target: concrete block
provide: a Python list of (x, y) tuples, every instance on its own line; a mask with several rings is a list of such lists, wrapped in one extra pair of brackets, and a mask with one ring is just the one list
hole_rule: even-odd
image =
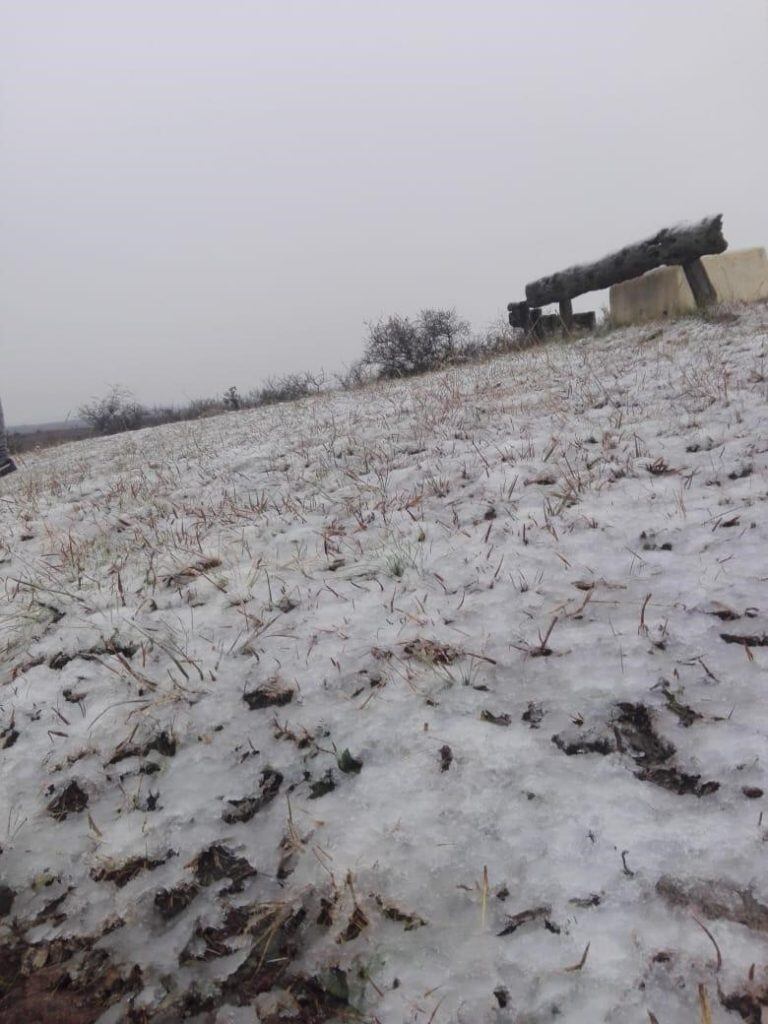
[[(610, 287), (610, 306), (612, 323), (621, 326), (652, 320), (671, 318), (694, 312), (697, 307), (681, 266), (659, 268), (632, 280)], [(703, 257), (702, 261), (715, 290), (718, 302), (750, 302), (768, 300), (768, 257), (764, 248), (752, 248)]]
[(672, 318), (696, 311), (696, 304), (681, 266), (658, 268), (643, 275), (610, 288), (610, 310), (612, 323), (617, 326), (625, 326), (650, 320)]
[(701, 259), (716, 291), (719, 302), (752, 302), (768, 300), (768, 259), (765, 248), (759, 247), (729, 252), (716, 256), (706, 256)]

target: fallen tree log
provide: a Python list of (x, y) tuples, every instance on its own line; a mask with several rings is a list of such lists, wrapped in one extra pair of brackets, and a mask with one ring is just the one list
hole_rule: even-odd
[(566, 302), (584, 293), (603, 289), (641, 275), (663, 265), (691, 265), (703, 255), (722, 253), (728, 247), (722, 232), (722, 215), (717, 215), (692, 224), (663, 229), (650, 238), (626, 247), (594, 263), (570, 268), (530, 283), (526, 287), (527, 304), (532, 307), (540, 307), (555, 302)]

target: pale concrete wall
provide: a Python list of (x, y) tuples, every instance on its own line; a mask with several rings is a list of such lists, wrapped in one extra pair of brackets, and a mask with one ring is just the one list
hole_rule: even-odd
[[(671, 318), (696, 311), (696, 304), (681, 266), (659, 268), (632, 280), (610, 287), (610, 306), (612, 322), (620, 326), (651, 320)], [(703, 257), (703, 261), (716, 293), (718, 302), (748, 302), (768, 300), (768, 257), (764, 248), (752, 248)]]
[(768, 257), (764, 248), (752, 248), (730, 252), (726, 252), (718, 256), (703, 257), (703, 261), (720, 302), (754, 302), (768, 299)]

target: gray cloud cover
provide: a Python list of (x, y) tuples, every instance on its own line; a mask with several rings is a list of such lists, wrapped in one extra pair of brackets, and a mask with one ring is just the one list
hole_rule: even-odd
[[(763, 0), (553, 0), (534, 2), (233, 0), (8, 0), (0, 6), (1, 165), (0, 170), (0, 389), (10, 423), (57, 419), (115, 381), (128, 385), (143, 401), (170, 401), (255, 384), (271, 373), (299, 368), (339, 367), (359, 354), (366, 319), (429, 305), (454, 305), (479, 328), (498, 315), (531, 277), (592, 257), (672, 222), (723, 211), (726, 235), (733, 246), (768, 243), (766, 111), (768, 107), (768, 8)], [(595, 307), (589, 296), (577, 308)]]

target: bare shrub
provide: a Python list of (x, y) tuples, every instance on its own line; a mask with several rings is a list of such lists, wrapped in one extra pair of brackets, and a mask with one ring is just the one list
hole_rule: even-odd
[(130, 391), (115, 385), (107, 395), (81, 407), (78, 414), (97, 434), (106, 435), (139, 429), (146, 425), (148, 417), (147, 410), (137, 402)]
[(302, 373), (289, 373), (276, 377), (268, 378), (264, 385), (256, 391), (251, 393), (256, 400), (255, 404), (266, 405), (298, 400), (319, 392), (325, 382), (325, 373), (315, 374), (308, 372)]
[(227, 411), (235, 411), (243, 407), (243, 402), (239, 393), (237, 386), (233, 385), (228, 388), (225, 392), (222, 400), (223, 406)]
[(469, 340), (469, 325), (458, 317), (455, 310), (426, 309), (421, 311), (415, 321), (396, 315), (368, 325), (369, 333), (363, 358), (363, 364), (376, 367), (380, 377), (391, 378), (408, 376), (434, 369), (454, 360), (464, 344)]

